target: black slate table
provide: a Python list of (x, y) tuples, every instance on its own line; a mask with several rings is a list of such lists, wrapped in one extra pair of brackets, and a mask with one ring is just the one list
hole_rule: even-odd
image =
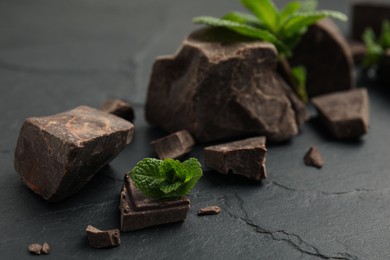
[[(53, 251), (44, 259), (317, 259), (390, 259), (390, 90), (375, 84), (368, 84), (371, 104), (371, 127), (368, 135), (356, 142), (337, 142), (328, 137), (315, 120), (305, 124), (300, 135), (289, 142), (270, 146), (267, 157), (268, 179), (259, 184), (252, 183), (237, 177), (226, 177), (207, 171), (190, 196), (192, 207), (185, 222), (146, 229), (122, 234), (121, 247), (105, 250), (89, 249), (84, 230), (89, 223), (103, 229), (119, 227), (119, 193), (124, 175), (142, 158), (154, 155), (149, 142), (165, 133), (149, 126), (143, 119), (143, 105), (152, 63), (157, 55), (173, 53), (187, 34), (197, 26), (191, 24), (191, 17), (208, 14), (219, 16), (228, 11), (241, 8), (238, 1), (228, 0), (98, 0), (94, 1), (82, 0), (57, 1), (47, 0), (0, 0), (0, 234), (0, 259), (25, 259), (34, 257), (27, 252), (27, 245), (33, 242), (42, 243), (47, 240)], [(56, 204), (46, 202), (26, 188), (21, 182), (13, 167), (13, 155), (20, 127), (26, 117), (47, 115), (64, 111), (83, 104), (98, 107), (108, 97), (120, 97), (130, 99), (136, 106), (135, 136), (133, 142), (108, 166), (98, 173), (88, 185), (73, 197)], [(302, 157), (312, 144), (318, 145), (327, 162), (322, 170), (304, 166)], [(218, 216), (197, 217), (196, 211), (200, 206), (219, 205), (223, 210)], [(321, 8), (336, 9), (349, 13), (349, 1), (321, 1)], [(198, 147), (190, 155), (202, 160), (202, 148)], [(348, 24), (340, 24), (343, 31), (347, 32)]]

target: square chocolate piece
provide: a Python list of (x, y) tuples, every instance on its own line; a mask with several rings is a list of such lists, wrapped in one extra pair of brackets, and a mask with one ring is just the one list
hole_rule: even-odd
[(145, 228), (151, 226), (184, 221), (186, 218), (190, 205), (189, 199), (185, 197), (174, 199), (156, 199), (150, 198), (141, 193), (135, 186), (129, 175), (126, 174), (124, 180), (124, 184), (121, 191), (120, 207), (121, 217), (121, 230), (123, 232)]
[(213, 169), (221, 173), (226, 174), (230, 172), (234, 174), (241, 175), (254, 180), (258, 181), (267, 177), (265, 164), (266, 158), (266, 152), (267, 150), (265, 145), (266, 141), (266, 137), (256, 137), (218, 145), (206, 147), (204, 150), (204, 158), (206, 167)]
[(111, 161), (131, 141), (133, 133), (133, 125), (129, 122), (110, 114), (85, 106), (81, 106), (69, 111), (51, 116), (28, 118), (24, 123), (21, 130), (16, 148), (14, 164), (24, 183), (33, 191), (49, 201), (58, 201), (78, 191), (103, 167)]
[(322, 122), (335, 137), (341, 139), (351, 139), (360, 137), (368, 132), (369, 118), (369, 100), (367, 90), (362, 88), (347, 91), (337, 92), (316, 97), (311, 100), (312, 103), (319, 113), (319, 117)]

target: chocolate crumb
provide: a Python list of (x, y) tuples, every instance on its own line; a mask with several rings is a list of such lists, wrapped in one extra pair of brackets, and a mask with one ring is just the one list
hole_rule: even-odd
[(32, 243), (34, 244), (30, 244), (28, 247), (28, 251), (33, 254), (40, 255), (42, 251), (42, 245), (41, 245), (37, 243)]
[(202, 208), (198, 210), (197, 214), (198, 216), (209, 215), (216, 215), (220, 213), (221, 212), (221, 208), (217, 206), (207, 206), (209, 207)]
[(46, 255), (50, 253), (50, 247), (48, 243), (46, 242), (45, 242), (42, 247), (42, 253), (46, 254)]
[(322, 157), (320, 152), (316, 146), (312, 146), (306, 154), (304, 158), (304, 163), (309, 166), (313, 166), (321, 169), (325, 162), (323, 158)]

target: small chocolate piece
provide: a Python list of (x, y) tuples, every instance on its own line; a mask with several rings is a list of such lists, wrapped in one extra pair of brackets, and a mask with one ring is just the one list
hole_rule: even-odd
[(42, 253), (46, 254), (46, 255), (50, 253), (50, 247), (48, 243), (46, 242), (45, 242), (42, 247)]
[(353, 39), (358, 40), (362, 40), (362, 36), (367, 27), (371, 27), (378, 36), (381, 32), (382, 22), (387, 19), (388, 21), (390, 18), (390, 4), (383, 1), (378, 1), (369, 0), (365, 1), (357, 1), (353, 2), (352, 7), (352, 35)]
[(221, 28), (206, 28), (193, 32), (183, 43), (176, 55), (159, 57), (154, 64), (149, 86), (145, 108), (145, 115), (148, 122), (161, 128), (170, 133), (186, 129), (199, 142), (208, 142), (230, 138), (238, 138), (244, 136), (263, 135), (274, 142), (286, 140), (298, 134), (302, 120), (306, 115), (301, 116), (303, 104), (299, 99), (291, 100), (291, 96), (296, 94), (287, 93), (284, 87), (285, 83), (276, 70), (278, 55), (275, 46), (269, 43), (254, 40)]
[(357, 89), (329, 94), (313, 98), (311, 101), (315, 108), (316, 108), (323, 123), (336, 138), (343, 139), (357, 138), (367, 133), (369, 121), (369, 102), (367, 90), (364, 88)]
[(189, 152), (195, 143), (191, 135), (185, 130), (168, 135), (162, 138), (156, 140), (151, 143), (153, 146), (157, 154), (160, 159), (171, 158), (175, 159)]
[(316, 146), (312, 146), (305, 155), (304, 158), (304, 163), (309, 166), (313, 166), (321, 169), (325, 162), (323, 159), (319, 150)]
[(109, 114), (86, 106), (82, 106), (69, 111), (52, 116), (28, 118), (23, 124), (16, 149), (14, 163), (16, 171), (20, 174), (23, 182), (33, 191), (49, 201), (58, 201), (78, 191), (104, 166), (112, 160), (132, 140), (133, 126), (130, 122)]
[(266, 137), (256, 137), (237, 141), (204, 148), (204, 158), (206, 167), (213, 169), (223, 174), (227, 174), (231, 171), (233, 174), (242, 175), (250, 179), (256, 180), (258, 181), (267, 177), (265, 164), (266, 158), (266, 152), (267, 150), (265, 145), (266, 141)]
[(114, 247), (119, 246), (121, 242), (120, 237), (120, 233), (119, 229), (115, 229), (103, 231), (96, 228), (91, 225), (88, 225), (86, 231), (89, 243), (90, 246), (94, 248), (101, 248)]
[(349, 43), (349, 47), (352, 54), (353, 59), (355, 64), (359, 64), (363, 61), (366, 54), (366, 49), (365, 44), (359, 41), (352, 40), (347, 43)]
[(28, 247), (28, 251), (33, 254), (40, 255), (42, 251), (42, 245), (41, 245), (37, 243), (32, 243), (34, 244), (30, 244)]
[(120, 209), (121, 215), (121, 231), (125, 232), (128, 231), (140, 229), (156, 225), (183, 221), (185, 220), (190, 206), (190, 202), (186, 197), (174, 199), (164, 199), (158, 200), (147, 197), (140, 192), (135, 186), (133, 182), (126, 173), (121, 193)]
[(109, 99), (102, 105), (101, 110), (103, 111), (117, 116), (128, 121), (133, 122), (135, 117), (134, 109), (130, 103), (124, 100), (120, 99)]
[(291, 61), (291, 66), (299, 66), (303, 65), (307, 70), (307, 90), (309, 97), (320, 95), (337, 91), (347, 90), (355, 87), (355, 70), (351, 52), (346, 40), (336, 25), (329, 19), (323, 19), (310, 27), (303, 37), (298, 45), (293, 52), (294, 54)]
[(197, 214), (198, 216), (209, 215), (216, 215), (220, 213), (221, 212), (221, 208), (217, 206), (207, 206), (209, 207), (202, 208), (198, 210)]

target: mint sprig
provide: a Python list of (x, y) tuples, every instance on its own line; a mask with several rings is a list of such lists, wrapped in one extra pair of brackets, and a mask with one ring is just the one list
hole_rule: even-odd
[(372, 28), (367, 28), (364, 32), (362, 38), (365, 44), (366, 48), (366, 54), (364, 59), (361, 65), (366, 69), (373, 68), (377, 67), (381, 57), (384, 53), (386, 49), (390, 48), (390, 22), (386, 19), (382, 24), (381, 35), (377, 38)]
[[(316, 11), (317, 4), (317, 0), (290, 1), (283, 9), (279, 10), (275, 4), (270, 0), (241, 0), (242, 5), (246, 7), (252, 14), (246, 14), (238, 12), (232, 12), (227, 14), (221, 18), (206, 16), (194, 17), (193, 22), (197, 24), (202, 24), (214, 27), (223, 27), (249, 37), (265, 41), (274, 44), (278, 50), (280, 60), (288, 58), (293, 55), (293, 51), (307, 30), (309, 26), (326, 17), (331, 17), (339, 20), (346, 21), (348, 17), (341, 12), (325, 10)], [(306, 74), (301, 70), (286, 74), (298, 77), (287, 80), (290, 82), (299, 82), (300, 85), (293, 86), (297, 94), (303, 101), (307, 100), (306, 86), (301, 84), (306, 81)]]
[(160, 199), (158, 198), (180, 197), (189, 194), (191, 190), (198, 181), (203, 176), (201, 165), (197, 159), (191, 158), (183, 162), (172, 159), (166, 159), (162, 160), (151, 158), (145, 158), (138, 163), (129, 173), (135, 185), (141, 192), (150, 197)]

